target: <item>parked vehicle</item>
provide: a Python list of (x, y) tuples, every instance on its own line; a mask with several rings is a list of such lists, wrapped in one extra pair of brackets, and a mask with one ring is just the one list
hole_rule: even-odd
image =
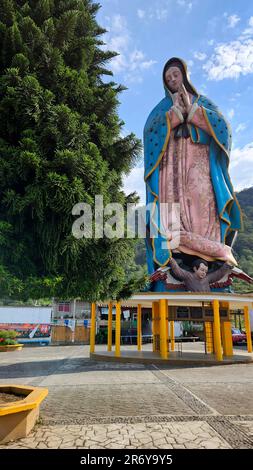
[(232, 328), (232, 340), (234, 345), (238, 344), (242, 344), (247, 342), (247, 338), (246, 334), (241, 332), (240, 330), (236, 328)]

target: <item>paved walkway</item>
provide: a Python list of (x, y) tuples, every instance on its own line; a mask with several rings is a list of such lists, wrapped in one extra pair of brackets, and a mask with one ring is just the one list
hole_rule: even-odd
[[(95, 362), (89, 359), (89, 346), (76, 346), (52, 347), (26, 347), (22, 352), (0, 353), (0, 383), (28, 384), (47, 387), (50, 393), (41, 406), (40, 421), (28, 437), (5, 445), (0, 448), (84, 448), (88, 449), (109, 448), (157, 449), (198, 448), (253, 448), (253, 364), (238, 364), (222, 366), (194, 367)], [(201, 346), (197, 342), (195, 348)]]

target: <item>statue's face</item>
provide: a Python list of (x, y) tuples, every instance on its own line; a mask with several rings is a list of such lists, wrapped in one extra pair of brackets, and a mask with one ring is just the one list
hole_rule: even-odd
[(205, 264), (201, 263), (200, 264), (199, 268), (194, 267), (193, 269), (196, 274), (196, 276), (200, 279), (202, 279), (206, 277), (208, 271), (208, 267)]
[(183, 82), (183, 76), (181, 71), (178, 67), (174, 66), (172, 66), (166, 71), (165, 76), (166, 83), (171, 92), (174, 93), (178, 91), (181, 86)]

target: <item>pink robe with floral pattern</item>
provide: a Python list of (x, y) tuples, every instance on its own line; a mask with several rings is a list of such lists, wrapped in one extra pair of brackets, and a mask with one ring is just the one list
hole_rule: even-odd
[[(209, 146), (192, 142), (191, 138), (174, 138), (175, 127), (180, 124), (180, 120), (174, 110), (170, 110), (169, 115), (171, 126), (171, 133), (168, 145), (160, 164), (159, 185), (159, 202), (169, 204), (167, 209), (161, 208), (161, 216), (164, 229), (169, 240), (173, 239), (171, 213), (172, 203), (180, 203), (180, 240), (178, 248), (173, 250), (196, 255), (208, 260), (219, 259), (236, 263), (231, 253), (231, 248), (221, 242), (220, 225), (216, 202), (210, 174), (209, 155)], [(201, 107), (198, 107), (189, 122), (210, 134)]]

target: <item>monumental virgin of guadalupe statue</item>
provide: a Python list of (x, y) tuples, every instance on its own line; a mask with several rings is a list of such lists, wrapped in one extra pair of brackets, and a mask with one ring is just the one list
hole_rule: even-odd
[[(149, 274), (155, 273), (158, 268), (169, 266), (172, 257), (188, 270), (193, 262), (199, 259), (205, 260), (212, 272), (216, 270), (220, 261), (233, 267), (237, 264), (232, 252), (232, 246), (238, 230), (242, 227), (241, 213), (228, 172), (231, 143), (231, 132), (229, 124), (213, 102), (206, 97), (199, 94), (189, 80), (186, 65), (181, 59), (171, 58), (166, 64), (163, 71), (163, 82), (166, 96), (157, 104), (148, 117), (144, 132), (145, 177), (148, 208), (152, 207), (151, 211), (147, 212), (147, 235), (146, 242)], [(172, 207), (176, 202), (180, 210), (179, 244), (175, 247), (173, 242)], [(152, 233), (157, 233), (154, 238)]]

